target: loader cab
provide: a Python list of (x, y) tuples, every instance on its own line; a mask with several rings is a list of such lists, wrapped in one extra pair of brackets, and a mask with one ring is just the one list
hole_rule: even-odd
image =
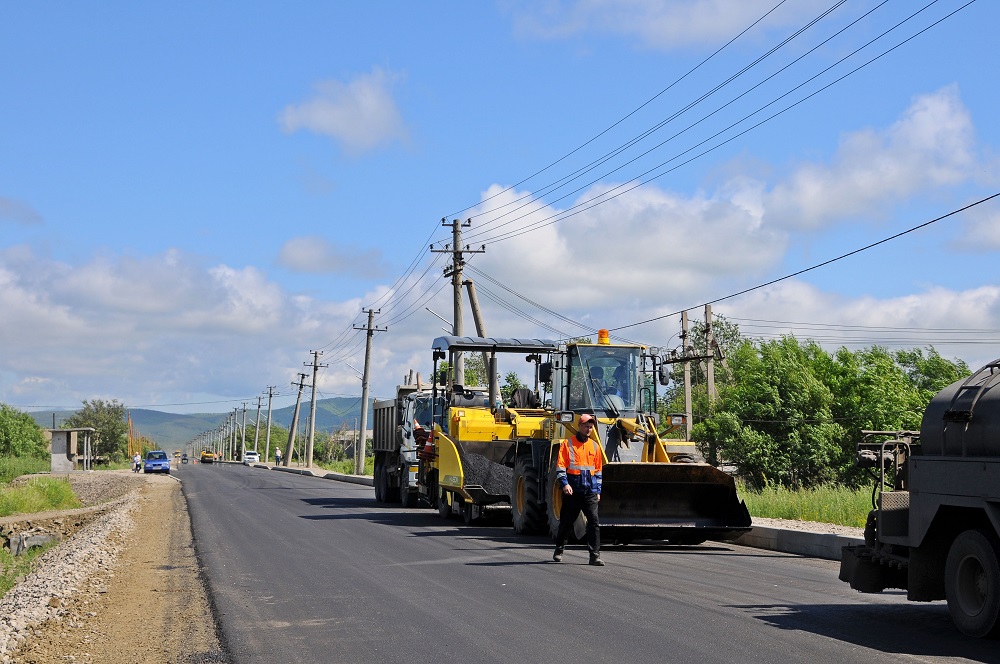
[(567, 348), (568, 390), (566, 397), (566, 409), (578, 412), (595, 412), (599, 418), (634, 417), (639, 410), (644, 380), (641, 346), (575, 345)]

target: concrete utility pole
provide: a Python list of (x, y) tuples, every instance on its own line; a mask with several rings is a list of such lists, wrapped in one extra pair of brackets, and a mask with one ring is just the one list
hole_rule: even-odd
[(270, 453), (271, 414), (272, 410), (272, 405), (273, 391), (277, 386), (267, 386), (268, 394), (267, 425), (265, 457), (264, 459), (266, 463)]
[(244, 454), (245, 456), (246, 449), (245, 430), (246, 424), (247, 402), (243, 402), (243, 414), (241, 432), (241, 451), (240, 460), (242, 461)]
[[(463, 253), (485, 253), (485, 244), (479, 250), (473, 250), (466, 246), (463, 251), (462, 240), (462, 227), (471, 227), (471, 219), (467, 219), (464, 223), (455, 218), (450, 224), (442, 218), (442, 226), (452, 226), (453, 240), (451, 248), (446, 247), (442, 250), (437, 250), (431, 247), (431, 251), (435, 253), (452, 253), (452, 263), (444, 268), (444, 276), (452, 278), (454, 310), (453, 327), (453, 335), (458, 336), (464, 336), (464, 331), (462, 296), (462, 290), (464, 259)], [(461, 353), (454, 354), (453, 383), (464, 385), (464, 360)]]
[(262, 397), (259, 395), (256, 397), (257, 401), (257, 408), (255, 429), (254, 446), (253, 450), (258, 451), (259, 426), (260, 422), (260, 414), (262, 401)]
[[(306, 454), (306, 467), (311, 468), (313, 464), (314, 437), (315, 431), (316, 404), (317, 390), (317, 382), (318, 368), (325, 367), (329, 365), (319, 365), (318, 360), (319, 356), (323, 354), (323, 351), (309, 351), (315, 356), (312, 363), (313, 371), (312, 382), (310, 415), (308, 428)], [(303, 365), (309, 366), (308, 362)]]
[(388, 328), (373, 328), (374, 315), (380, 311), (367, 309), (368, 317), (366, 328), (355, 327), (354, 329), (366, 329), (366, 343), (365, 360), (362, 379), (362, 392), (359, 441), (355, 449), (355, 475), (363, 475), (364, 467), (366, 440), (365, 436), (368, 411), (369, 380), (371, 352), (373, 333), (377, 331), (386, 331)]
[(298, 422), (302, 392), (304, 387), (304, 380), (307, 374), (299, 373), (300, 381), (297, 383), (292, 382), (292, 385), (297, 385), (298, 389), (297, 399), (293, 413), (293, 419), (289, 431), (289, 436), (286, 447), (286, 450), (282, 460), (282, 465), (288, 467), (292, 453)]
[[(468, 291), (470, 304), (478, 336), (486, 338), (487, 334), (473, 280), (470, 279), (463, 282)], [(487, 380), (491, 380), (490, 369), (489, 353), (481, 352), (482, 356)], [(496, 395), (500, 395), (499, 377), (495, 375), (492, 378), (491, 394)], [(495, 405), (491, 403), (490, 405), (491, 409)]]
[(705, 315), (706, 329), (705, 333), (706, 353), (708, 355), (706, 375), (707, 383), (707, 389), (710, 407), (714, 406), (717, 396), (715, 381), (714, 358), (714, 340), (712, 324), (712, 309), (710, 304), (705, 304)]
[[(685, 425), (686, 433), (685, 440), (691, 440), (693, 423), (692, 400), (690, 359), (685, 359), (684, 364), (684, 388), (685, 410)], [(683, 352), (683, 356), (687, 358), (692, 354), (689, 349), (688, 339), (689, 337), (688, 319), (687, 312), (683, 311), (681, 315), (681, 326), (682, 324), (681, 339)]]

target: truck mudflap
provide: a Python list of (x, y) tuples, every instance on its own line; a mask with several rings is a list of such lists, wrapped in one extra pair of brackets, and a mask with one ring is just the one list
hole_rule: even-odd
[(751, 517), (745, 504), (738, 496), (733, 478), (708, 464), (673, 463), (647, 463), (608, 463), (603, 466), (603, 486), (600, 507), (602, 539), (621, 542), (637, 539), (667, 540), (680, 544), (694, 544), (709, 540), (732, 540), (751, 529)]

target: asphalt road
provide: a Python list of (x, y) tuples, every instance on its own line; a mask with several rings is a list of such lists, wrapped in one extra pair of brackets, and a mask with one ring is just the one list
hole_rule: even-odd
[(901, 593), (859, 595), (837, 579), (838, 563), (723, 544), (682, 547), (634, 545), (604, 548), (605, 568), (588, 567), (585, 548), (569, 548), (563, 564), (552, 563), (548, 538), (516, 536), (502, 521), (468, 528), (458, 520), (444, 520), (428, 509), (407, 509), (375, 503), (372, 488), (237, 465), (184, 465), (177, 471), (190, 507), (197, 549), (208, 579), (225, 640), (236, 662), (564, 662), (839, 662), (1000, 662), (1000, 643), (965, 638), (952, 627), (945, 603), (910, 604)]

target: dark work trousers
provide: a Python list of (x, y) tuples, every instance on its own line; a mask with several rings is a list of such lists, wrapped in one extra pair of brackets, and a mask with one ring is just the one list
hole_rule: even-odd
[(600, 546), (600, 528), (598, 514), (598, 494), (583, 495), (581, 491), (575, 491), (572, 495), (563, 495), (560, 516), (560, 523), (556, 540), (556, 547), (559, 551), (563, 549), (573, 528), (574, 523), (582, 510), (587, 520), (587, 527), (586, 532), (588, 549), (591, 556), (599, 556)]

